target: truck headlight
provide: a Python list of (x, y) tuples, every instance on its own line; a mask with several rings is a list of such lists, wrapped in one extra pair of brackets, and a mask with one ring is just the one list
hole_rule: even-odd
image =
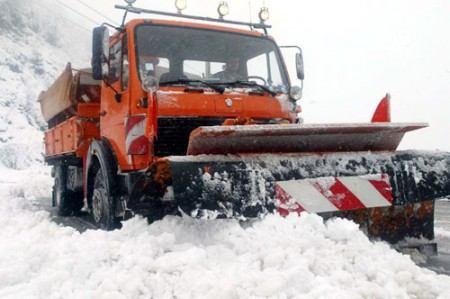
[(302, 88), (298, 86), (292, 86), (290, 89), (290, 97), (294, 100), (300, 100), (302, 97)]

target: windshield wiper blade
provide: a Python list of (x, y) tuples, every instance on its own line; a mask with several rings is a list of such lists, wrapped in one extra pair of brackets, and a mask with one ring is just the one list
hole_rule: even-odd
[(272, 96), (276, 96), (277, 94), (277, 93), (268, 87), (263, 85), (257, 84), (259, 83), (249, 81), (241, 80), (235, 80), (237, 81), (227, 82), (223, 82), (219, 84), (228, 85), (237, 85), (253, 87), (259, 88), (264, 91), (269, 93)]
[(198, 83), (202, 85), (206, 86), (222, 94), (225, 90), (225, 88), (224, 87), (215, 85), (205, 81), (196, 79), (191, 79), (181, 78), (179, 79), (170, 81), (160, 82), (160, 85), (163, 86), (168, 85), (183, 84), (187, 84)]

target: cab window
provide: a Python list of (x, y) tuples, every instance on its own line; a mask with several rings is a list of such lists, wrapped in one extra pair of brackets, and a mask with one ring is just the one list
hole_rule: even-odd
[(118, 81), (120, 77), (121, 71), (122, 45), (122, 41), (118, 41), (117, 43), (113, 45), (110, 49), (109, 58), (109, 83), (114, 83)]
[(128, 89), (129, 79), (129, 62), (128, 53), (127, 40), (127, 36), (125, 35), (122, 40), (122, 61), (121, 74), (122, 72), (121, 79), (121, 86), (122, 90), (126, 90)]

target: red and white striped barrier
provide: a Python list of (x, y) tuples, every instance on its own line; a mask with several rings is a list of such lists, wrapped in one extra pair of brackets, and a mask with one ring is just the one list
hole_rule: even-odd
[(379, 174), (379, 175), (345, 177), (332, 177), (285, 181), (278, 181), (275, 186), (276, 190), (277, 209), (282, 216), (287, 215), (292, 212), (299, 212), (305, 211), (315, 213), (331, 212), (378, 207), (391, 206), (393, 201), (392, 188), (386, 175)]
[(128, 155), (145, 155), (148, 151), (148, 139), (145, 134), (146, 128), (146, 115), (134, 115), (126, 118), (125, 127), (125, 138), (126, 150)]

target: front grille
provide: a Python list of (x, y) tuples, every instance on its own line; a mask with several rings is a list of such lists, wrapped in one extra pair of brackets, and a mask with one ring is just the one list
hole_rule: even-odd
[(215, 126), (220, 125), (224, 122), (225, 118), (206, 118), (184, 117), (172, 117), (166, 118), (158, 118), (158, 136), (155, 145), (155, 155), (161, 157), (173, 155), (186, 155), (190, 133), (197, 128), (201, 126)]

